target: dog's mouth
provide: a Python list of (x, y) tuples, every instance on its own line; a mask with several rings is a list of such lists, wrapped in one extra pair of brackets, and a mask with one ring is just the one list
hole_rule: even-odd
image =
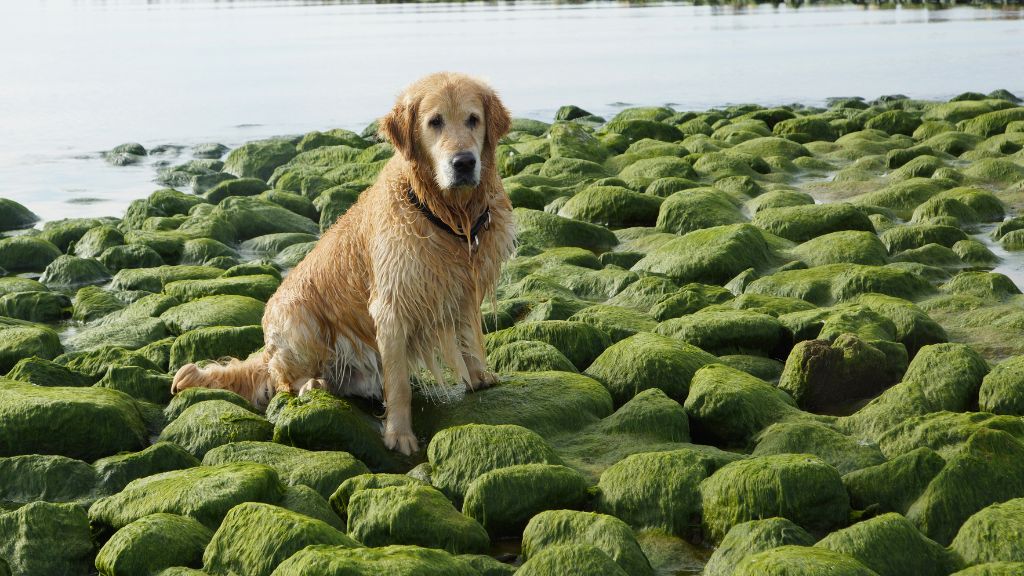
[(474, 174), (462, 174), (456, 173), (452, 182), (452, 188), (458, 188), (475, 187), (479, 184), (478, 180)]

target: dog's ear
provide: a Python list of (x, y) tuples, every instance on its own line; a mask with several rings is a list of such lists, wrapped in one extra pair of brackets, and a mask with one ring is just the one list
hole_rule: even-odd
[(500, 139), (506, 135), (509, 131), (511, 126), (511, 118), (509, 112), (493, 90), (486, 90), (482, 96), (486, 126), (485, 145), (489, 150), (493, 151), (496, 147)]
[(386, 139), (406, 158), (411, 160), (415, 152), (414, 148), (416, 124), (416, 112), (417, 104), (406, 98), (402, 98), (397, 102), (390, 112), (381, 119), (379, 130), (379, 134)]

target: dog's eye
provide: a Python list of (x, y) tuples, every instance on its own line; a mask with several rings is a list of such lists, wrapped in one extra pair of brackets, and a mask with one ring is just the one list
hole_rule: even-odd
[(471, 114), (467, 120), (466, 123), (469, 128), (475, 128), (479, 123), (479, 117), (475, 114)]
[(441, 116), (437, 115), (430, 119), (428, 123), (429, 126), (435, 129), (440, 129), (443, 125), (443, 120)]

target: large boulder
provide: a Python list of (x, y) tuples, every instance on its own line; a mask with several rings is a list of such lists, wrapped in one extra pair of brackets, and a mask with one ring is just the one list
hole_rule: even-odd
[(212, 537), (212, 531), (192, 518), (166, 513), (156, 513), (139, 519), (118, 530), (100, 549), (96, 557), (95, 564), (100, 573), (109, 576), (131, 576), (139, 574), (155, 574), (167, 568), (179, 566), (201, 567), (203, 552)]
[(523, 464), (496, 469), (481, 475), (469, 485), (462, 509), (463, 513), (475, 519), (493, 535), (518, 534), (532, 517), (541, 511), (556, 509), (575, 509), (583, 506), (588, 498), (588, 483), (580, 473), (566, 466), (545, 464)]
[(563, 510), (541, 512), (532, 518), (523, 533), (522, 548), (523, 557), (529, 562), (532, 558), (537, 557), (547, 549), (564, 545), (590, 545), (602, 551), (616, 563), (625, 574), (632, 576), (653, 576), (654, 572), (628, 525), (615, 517), (601, 514)]
[(923, 576), (941, 576), (948, 575), (959, 567), (959, 560), (950, 551), (924, 536), (904, 517), (895, 513), (888, 513), (853, 525), (830, 534), (814, 545), (855, 558), (880, 576), (901, 576), (910, 573)]
[(769, 550), (789, 545), (798, 546), (811, 546), (815, 539), (804, 529), (785, 518), (774, 517), (761, 520), (754, 520), (734, 525), (726, 534), (707, 561), (704, 570), (705, 576), (731, 576), (738, 565), (747, 557)]
[(74, 504), (55, 504), (43, 502), (33, 502), (13, 511), (0, 514), (0, 572), (7, 568), (8, 574), (43, 575), (55, 574), (84, 575), (91, 573), (91, 560), (93, 548), (88, 519), (83, 508)]

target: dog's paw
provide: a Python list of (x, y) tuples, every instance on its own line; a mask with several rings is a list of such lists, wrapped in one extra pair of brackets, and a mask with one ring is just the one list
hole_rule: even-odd
[(491, 387), (499, 381), (498, 375), (492, 372), (486, 370), (482, 370), (473, 374), (473, 382), (465, 384), (467, 391), (477, 391)]
[(199, 386), (200, 375), (198, 367), (193, 363), (189, 363), (178, 369), (172, 381), (171, 388), (172, 395), (180, 392), (185, 389)]
[(301, 396), (314, 389), (319, 389), (326, 390), (327, 386), (326, 382), (322, 379), (317, 379), (311, 378), (304, 384), (300, 387), (297, 393)]
[(401, 453), (407, 456), (419, 450), (418, 445), (418, 441), (415, 435), (410, 431), (403, 431), (389, 430), (384, 433), (384, 442), (387, 448)]

